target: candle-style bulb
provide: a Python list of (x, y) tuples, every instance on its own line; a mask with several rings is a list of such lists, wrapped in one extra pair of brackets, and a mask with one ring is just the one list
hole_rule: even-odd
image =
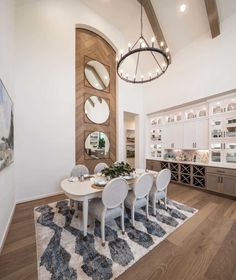
[(151, 40), (152, 43), (152, 47), (154, 47), (155, 37), (152, 37)]

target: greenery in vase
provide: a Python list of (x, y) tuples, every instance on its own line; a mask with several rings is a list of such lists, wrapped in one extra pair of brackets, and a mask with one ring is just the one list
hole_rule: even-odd
[(130, 175), (135, 169), (131, 167), (128, 163), (120, 162), (115, 162), (114, 164), (110, 165), (110, 167), (105, 168), (101, 171), (103, 175), (107, 176), (105, 177), (115, 178), (121, 176)]
[(104, 138), (100, 138), (99, 141), (99, 145), (98, 146), (100, 149), (105, 148), (105, 139)]

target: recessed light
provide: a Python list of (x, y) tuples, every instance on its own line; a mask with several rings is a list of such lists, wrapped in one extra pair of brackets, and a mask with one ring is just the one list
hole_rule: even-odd
[(185, 12), (186, 10), (186, 4), (181, 4), (180, 8), (180, 12)]

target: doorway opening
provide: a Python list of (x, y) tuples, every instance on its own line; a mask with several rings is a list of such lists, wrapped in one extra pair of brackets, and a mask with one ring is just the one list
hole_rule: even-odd
[(132, 113), (126, 112), (124, 112), (124, 124), (125, 148), (125, 161), (131, 165), (131, 167), (135, 168), (136, 146), (137, 145), (136, 140), (136, 117), (137, 115)]

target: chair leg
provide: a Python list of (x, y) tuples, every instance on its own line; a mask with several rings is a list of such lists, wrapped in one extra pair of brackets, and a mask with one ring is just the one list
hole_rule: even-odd
[(71, 198), (69, 201), (69, 207), (72, 208), (73, 208), (74, 204), (74, 202)]
[(131, 213), (132, 219), (132, 224), (134, 228), (135, 226), (135, 202), (133, 202), (132, 207)]
[(156, 215), (156, 196), (154, 196), (153, 200), (152, 204), (153, 202), (153, 213), (155, 217)]
[(146, 204), (146, 218), (149, 219), (149, 208), (148, 210), (149, 206), (149, 197), (147, 194), (146, 201), (147, 201)]
[(164, 202), (164, 206), (167, 211), (167, 197), (165, 195)]
[(101, 230), (102, 242), (102, 246), (105, 246), (105, 217), (102, 217), (101, 222)]
[(125, 232), (124, 217), (124, 203), (122, 203), (122, 210), (121, 219), (122, 233), (124, 236)]

